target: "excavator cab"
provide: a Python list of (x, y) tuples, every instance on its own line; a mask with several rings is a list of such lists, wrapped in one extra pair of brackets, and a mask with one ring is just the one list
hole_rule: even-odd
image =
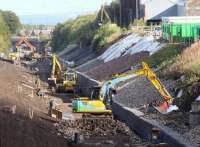
[(74, 72), (66, 71), (64, 74), (63, 84), (65, 91), (70, 91), (74, 92), (75, 86), (77, 85), (76, 80), (77, 82), (77, 74)]
[(97, 87), (93, 87), (92, 90), (90, 99), (93, 100), (98, 100), (99, 99), (101, 87), (99, 86), (95, 86)]
[(111, 114), (112, 112), (110, 108), (109, 110), (110, 106), (109, 108), (107, 104), (106, 104), (104, 100), (102, 100), (101, 95), (102, 87), (99, 86), (93, 87), (92, 86), (91, 95), (89, 98), (80, 98), (73, 100), (72, 104), (73, 106), (73, 111), (77, 113), (82, 113), (99, 114)]

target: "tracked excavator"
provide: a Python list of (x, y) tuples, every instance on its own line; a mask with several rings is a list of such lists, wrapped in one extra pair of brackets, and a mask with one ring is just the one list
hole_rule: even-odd
[(63, 72), (62, 67), (58, 59), (54, 53), (52, 56), (52, 65), (51, 76), (52, 77), (48, 78), (49, 87), (55, 92), (74, 92), (76, 84), (77, 78), (77, 74), (75, 72), (68, 70), (64, 71)]
[(98, 92), (94, 92), (98, 94), (94, 98), (94, 93), (93, 91), (90, 98), (80, 98), (73, 101), (73, 110), (74, 112), (85, 113), (110, 113), (112, 112), (111, 108), (112, 98), (113, 94), (116, 94), (116, 85), (120, 82), (139, 76), (146, 76), (147, 78), (160, 94), (162, 98), (157, 101), (152, 102), (153, 107), (161, 113), (166, 114), (170, 112), (174, 109), (175, 109), (176, 111), (177, 107), (172, 108), (173, 104), (172, 106), (173, 99), (166, 89), (162, 84), (155, 74), (149, 67), (145, 62), (142, 62), (142, 68), (137, 70), (131, 70), (130, 72), (122, 74), (114, 74), (112, 80), (111, 80), (104, 82), (101, 88), (99, 88)]
[[(16, 44), (16, 51), (14, 52), (9, 53), (9, 59), (13, 61), (18, 60), (20, 59), (18, 58), (35, 58), (37, 54), (35, 54), (36, 52), (36, 47), (31, 44), (26, 37), (21, 37), (21, 38)], [(29, 48), (27, 49), (23, 49), (22, 50), (21, 45), (24, 44)]]

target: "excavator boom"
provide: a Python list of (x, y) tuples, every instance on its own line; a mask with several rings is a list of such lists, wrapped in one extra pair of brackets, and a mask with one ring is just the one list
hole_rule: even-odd
[(77, 77), (76, 73), (72, 72), (69, 72), (68, 70), (63, 73), (62, 67), (60, 63), (55, 54), (53, 54), (52, 57), (52, 67), (51, 76), (52, 77), (48, 78), (49, 84), (51, 88), (56, 88), (56, 90), (61, 92), (62, 91), (74, 91), (75, 85), (76, 85)]
[(157, 77), (153, 70), (151, 70), (147, 64), (148, 63), (142, 62), (142, 69), (136, 70), (136, 71), (134, 70), (128, 73), (118, 75), (114, 75), (114, 78), (119, 78), (128, 76), (132, 75), (141, 76), (146, 76), (147, 78), (157, 90), (160, 94), (162, 99), (160, 101), (156, 101), (154, 104), (154, 108), (158, 110), (159, 112), (164, 114), (168, 113), (168, 109), (169, 107), (172, 103), (173, 99), (171, 95), (169, 93), (164, 86)]
[(36, 51), (36, 47), (31, 44), (27, 39), (26, 37), (22, 37), (16, 45), (17, 50), (21, 44), (24, 43), (30, 48), (33, 53)]

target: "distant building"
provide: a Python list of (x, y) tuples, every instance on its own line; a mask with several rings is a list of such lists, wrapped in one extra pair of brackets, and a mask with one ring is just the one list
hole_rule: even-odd
[(162, 17), (181, 16), (200, 16), (200, 1), (198, 0), (143, 0), (141, 1), (141, 5), (140, 7), (144, 13), (143, 13), (144, 15), (143, 16), (146, 21), (150, 21), (152, 22), (157, 21), (161, 21)]
[(163, 16), (164, 17), (183, 16), (200, 16), (200, 0), (115, 0), (118, 2), (119, 6), (119, 19), (116, 19), (120, 21), (117, 23), (123, 26), (127, 26), (131, 23), (136, 19), (144, 18), (145, 21), (150, 22), (161, 22)]
[(143, 0), (141, 3), (142, 6), (143, 4), (144, 18), (147, 22), (148, 21), (154, 22), (159, 21), (157, 22), (161, 21), (162, 17), (173, 16), (184, 16), (185, 14), (184, 8), (185, 6), (184, 0)]
[(52, 33), (53, 30), (49, 29), (44, 30), (34, 29), (31, 34), (33, 36), (40, 36), (38, 35), (49, 36), (50, 37)]

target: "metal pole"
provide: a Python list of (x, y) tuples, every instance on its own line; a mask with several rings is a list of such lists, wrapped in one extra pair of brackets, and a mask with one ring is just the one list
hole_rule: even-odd
[(120, 24), (122, 27), (122, 7), (121, 4), (122, 6), (121, 0), (119, 0), (120, 4)]

